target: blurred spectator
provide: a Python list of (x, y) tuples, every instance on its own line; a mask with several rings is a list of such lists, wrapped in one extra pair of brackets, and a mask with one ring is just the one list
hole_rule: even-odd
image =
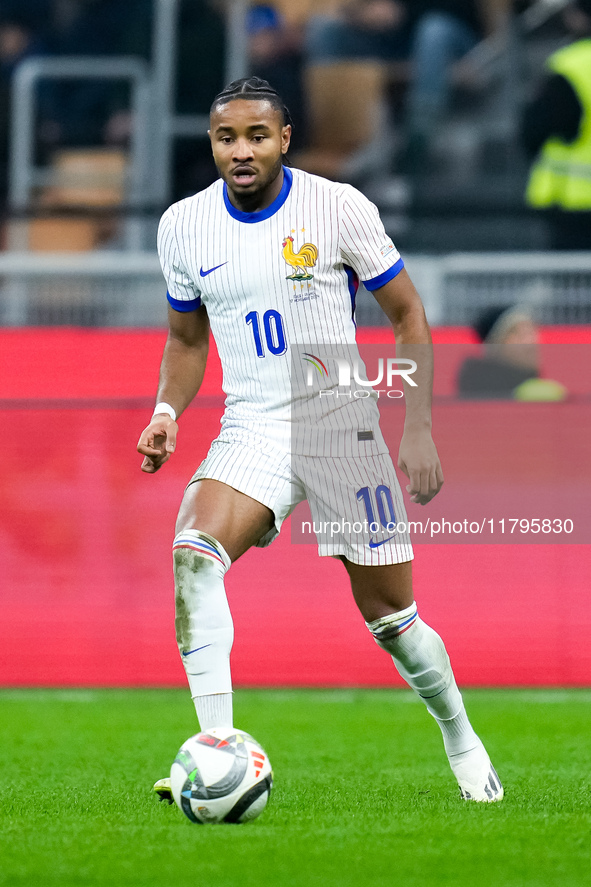
[(349, 0), (344, 2), (338, 15), (331, 17), (315, 17), (311, 20), (307, 47), (310, 64), (324, 64), (349, 58), (372, 58), (387, 62), (408, 61), (410, 66), (410, 84), (406, 101), (405, 126), (407, 134), (407, 147), (404, 153), (404, 163), (414, 171), (427, 159), (430, 141), (448, 105), (452, 64), (466, 54), (478, 41), (485, 31), (480, 17), (478, 0)]
[(576, 0), (564, 11), (565, 24), (575, 39), (570, 45), (555, 52), (546, 62), (547, 74), (534, 99), (526, 106), (523, 117), (522, 135), (525, 148), (534, 160), (525, 199), (534, 208), (544, 213), (548, 223), (552, 249), (591, 249), (591, 0)]
[[(124, 55), (137, 54), (148, 57), (152, 0), (75, 0), (75, 2), (57, 3), (52, 36), (52, 50), (54, 55)], [(48, 94), (52, 97), (47, 112), (51, 122), (45, 125), (43, 133), (47, 145), (72, 146), (98, 145), (110, 140), (125, 141), (128, 135), (128, 128), (120, 123), (109, 124), (111, 117), (129, 109), (129, 87), (123, 83), (97, 79), (93, 80), (53, 80)]]
[[(57, 55), (136, 55), (150, 61), (155, 0), (55, 0), (52, 52)], [(56, 81), (51, 88), (51, 104), (43, 131), (46, 148), (109, 145), (123, 146), (128, 142), (132, 127), (129, 86), (124, 81)], [(179, 114), (204, 114), (208, 112), (211, 99), (223, 86), (225, 62), (225, 14), (227, 0), (181, 0), (177, 26), (175, 111)], [(209, 146), (205, 139), (177, 138), (174, 147), (174, 192), (170, 199), (177, 199), (209, 185), (217, 177)]]
[(423, 163), (428, 160), (431, 142), (450, 103), (452, 65), (472, 49), (484, 35), (484, 25), (480, 16), (480, 5), (478, 0), (421, 0), (416, 5), (417, 20), (413, 32), (411, 51), (411, 78), (406, 111), (407, 146), (403, 162), (410, 171), (420, 170)]
[(540, 378), (540, 335), (539, 328), (527, 308), (506, 305), (489, 307), (479, 317), (473, 328), (485, 348), (483, 356), (468, 357), (461, 366), (458, 378), (458, 393), (462, 398), (483, 399), (510, 399), (534, 401), (549, 401), (562, 400), (566, 395), (566, 389), (557, 381)]
[(0, 15), (4, 17), (17, 16), (20, 21), (24, 23), (39, 36), (46, 39), (51, 29), (53, 19), (56, 0), (0, 0)]
[(178, 27), (177, 93), (175, 106), (178, 113), (208, 113), (211, 102), (211, 97), (219, 92), (223, 86), (226, 59), (225, 46), (225, 17), (228, 0), (181, 0)]
[(302, 87), (302, 71), (303, 61), (301, 32), (287, 23), (278, 10), (270, 4), (256, 4), (249, 9), (247, 20), (250, 68), (251, 73), (270, 82), (282, 97), (290, 112), (293, 124), (292, 149), (299, 150), (305, 141)]
[(334, 15), (311, 16), (307, 38), (307, 54), (312, 63), (328, 63), (338, 60), (349, 59), (376, 58), (387, 62), (399, 59), (407, 59), (410, 53), (412, 22), (407, 0), (344, 0)]
[(19, 9), (20, 3), (1, 3), (0, 8), (0, 200), (5, 204), (7, 188), (7, 170), (9, 151), (11, 108), (11, 83), (13, 74), (18, 64), (26, 59), (46, 53), (46, 47), (35, 26), (42, 22), (36, 16), (36, 12), (40, 15), (42, 10), (40, 5), (33, 4), (30, 9)]
[[(175, 109), (178, 114), (208, 114), (212, 99), (224, 86), (226, 54), (225, 49), (225, 17), (227, 0), (182, 0), (180, 7), (180, 19), (178, 29), (177, 63)], [(177, 200), (208, 186), (217, 178), (208, 139), (180, 138), (175, 141), (174, 162), (174, 192), (171, 199)]]
[(539, 377), (539, 330), (528, 311), (515, 306), (495, 306), (487, 309), (481, 314), (474, 326), (475, 331), (485, 348), (483, 356), (467, 358), (461, 367), (458, 382), (459, 393), (462, 397), (483, 398), (511, 398), (515, 388), (526, 380)]

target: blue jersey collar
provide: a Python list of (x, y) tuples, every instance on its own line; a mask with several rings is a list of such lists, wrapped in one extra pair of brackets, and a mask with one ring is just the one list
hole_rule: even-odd
[(231, 217), (239, 221), (247, 223), (254, 223), (266, 220), (275, 214), (284, 204), (290, 192), (293, 179), (292, 171), (287, 167), (283, 166), (283, 183), (280, 192), (273, 202), (266, 209), (256, 212), (250, 213), (241, 211), (235, 208), (230, 201), (226, 183), (223, 184), (223, 195), (226, 208)]

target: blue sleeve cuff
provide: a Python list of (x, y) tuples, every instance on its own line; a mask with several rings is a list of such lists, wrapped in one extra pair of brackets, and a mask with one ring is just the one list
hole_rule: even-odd
[(394, 265), (376, 277), (372, 279), (364, 281), (363, 282), (367, 290), (373, 291), (384, 285), (398, 275), (404, 267), (404, 263), (401, 257)]
[(201, 298), (199, 297), (192, 300), (179, 300), (172, 297), (168, 291), (167, 294), (167, 299), (172, 308), (180, 312), (190, 312), (195, 310), (201, 306)]

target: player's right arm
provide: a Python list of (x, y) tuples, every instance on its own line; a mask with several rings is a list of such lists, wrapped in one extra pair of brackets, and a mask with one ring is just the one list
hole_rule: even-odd
[[(195, 310), (186, 312), (169, 308), (169, 331), (161, 363), (157, 402), (169, 404), (175, 411), (177, 419), (195, 397), (202, 383), (207, 359), (209, 342), (209, 323), (205, 307), (201, 306)], [(144, 457), (141, 468), (145, 473), (154, 473), (168, 460), (175, 449), (178, 425), (167, 413), (155, 413), (146, 429), (141, 434), (137, 448)]]

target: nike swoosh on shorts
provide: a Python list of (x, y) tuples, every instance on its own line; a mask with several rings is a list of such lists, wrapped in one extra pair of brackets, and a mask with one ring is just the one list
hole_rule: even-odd
[(370, 540), (369, 545), (370, 548), (374, 549), (388, 542), (395, 538), (394, 534), (393, 536), (389, 537), (386, 539), (378, 541)]

